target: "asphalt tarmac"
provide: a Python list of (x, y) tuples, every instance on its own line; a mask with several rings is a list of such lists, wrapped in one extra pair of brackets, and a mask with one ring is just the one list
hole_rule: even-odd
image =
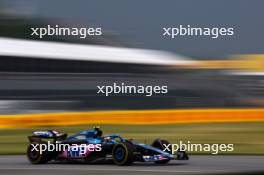
[(135, 163), (130, 166), (120, 166), (109, 164), (90, 165), (78, 163), (79, 164), (61, 163), (52, 162), (44, 165), (31, 165), (24, 154), (19, 156), (0, 156), (0, 174), (3, 175), (71, 175), (88, 175), (86, 174), (101, 175), (106, 174), (113, 175), (111, 174), (120, 175), (122, 174), (129, 175), (133, 174), (138, 175), (157, 175), (161, 174), (176, 175), (187, 175), (204, 174), (202, 175), (211, 174), (238, 174), (243, 175), (244, 173), (248, 175), (259, 175), (264, 174), (264, 156), (195, 156), (191, 156), (189, 161), (172, 161), (165, 165), (159, 165), (152, 163)]

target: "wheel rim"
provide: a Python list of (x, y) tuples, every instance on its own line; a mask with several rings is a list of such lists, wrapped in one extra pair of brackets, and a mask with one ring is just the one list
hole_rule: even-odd
[(121, 147), (117, 147), (119, 148), (116, 148), (115, 153), (116, 159), (120, 161), (124, 159), (125, 154), (125, 150)]

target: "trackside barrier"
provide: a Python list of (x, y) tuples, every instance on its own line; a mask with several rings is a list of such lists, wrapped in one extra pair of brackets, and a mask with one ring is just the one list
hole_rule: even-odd
[(220, 122), (247, 122), (264, 121), (264, 109), (204, 109), (182, 110), (176, 109), (178, 110), (148, 110), (114, 111), (106, 111), (84, 112), (75, 112), (53, 113), (30, 114), (10, 115), (0, 115), (0, 128), (26, 128), (46, 126), (66, 126), (73, 125), (96, 124), (139, 124), (143, 125), (160, 124), (193, 123)]

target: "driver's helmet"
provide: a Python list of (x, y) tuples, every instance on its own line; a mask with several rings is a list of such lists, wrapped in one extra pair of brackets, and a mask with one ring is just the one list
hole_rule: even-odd
[(103, 132), (100, 128), (100, 126), (95, 126), (93, 127), (96, 132), (96, 136), (98, 137), (102, 137), (103, 133)]

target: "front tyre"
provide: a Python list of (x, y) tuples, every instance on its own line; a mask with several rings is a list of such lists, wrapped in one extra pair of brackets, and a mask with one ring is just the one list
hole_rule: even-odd
[[(163, 144), (168, 145), (170, 145), (170, 143), (166, 140), (157, 139), (153, 141), (152, 146), (159, 149), (163, 151), (165, 147), (164, 146)], [(156, 161), (155, 163), (160, 164), (165, 164), (169, 162), (171, 160), (169, 159), (165, 160)], [(169, 153), (171, 152), (165, 151)]]
[(129, 165), (133, 163), (134, 159), (133, 151), (134, 149), (132, 144), (126, 142), (122, 142), (114, 146), (112, 152), (113, 160), (115, 164), (120, 165)]
[(185, 151), (182, 151), (178, 150), (177, 153), (177, 159), (180, 160), (189, 160), (189, 157)]

